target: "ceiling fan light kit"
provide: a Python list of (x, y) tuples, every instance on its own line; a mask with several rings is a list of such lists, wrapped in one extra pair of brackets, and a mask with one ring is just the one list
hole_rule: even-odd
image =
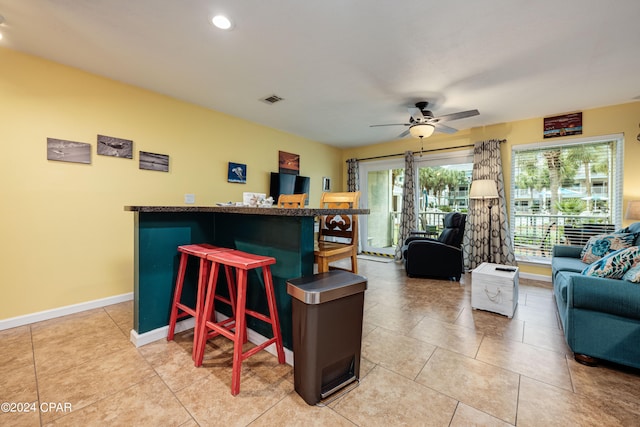
[(401, 138), (409, 134), (414, 137), (422, 139), (430, 137), (435, 131), (450, 134), (457, 132), (458, 130), (444, 125), (441, 122), (456, 120), (479, 115), (479, 111), (475, 109), (453, 113), (435, 117), (432, 112), (426, 109), (429, 103), (426, 101), (422, 101), (415, 104), (415, 107), (408, 108), (410, 116), (407, 123), (382, 124), (378, 125), (370, 125), (370, 127), (389, 126), (406, 126), (410, 127), (398, 136)]
[(428, 138), (434, 133), (435, 129), (434, 125), (428, 124), (415, 124), (410, 127), (409, 132), (412, 137), (419, 138)]

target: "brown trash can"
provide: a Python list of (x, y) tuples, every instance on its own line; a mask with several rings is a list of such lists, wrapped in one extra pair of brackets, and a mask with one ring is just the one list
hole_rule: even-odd
[(365, 277), (345, 271), (335, 270), (310, 276), (287, 280), (287, 292), (292, 298), (293, 343), (294, 363), (294, 389), (309, 405), (314, 405), (347, 385), (359, 379), (364, 297), (368, 281)]

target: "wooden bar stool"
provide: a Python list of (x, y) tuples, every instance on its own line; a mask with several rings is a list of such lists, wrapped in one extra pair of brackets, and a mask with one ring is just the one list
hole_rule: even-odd
[[(173, 300), (171, 310), (167, 340), (170, 341), (174, 339), (175, 328), (177, 320), (189, 316), (193, 316), (195, 320), (194, 331), (194, 342), (192, 356), (194, 360), (197, 353), (197, 341), (200, 318), (204, 304), (204, 299), (210, 263), (207, 259), (207, 255), (220, 252), (231, 251), (232, 249), (214, 246), (209, 244), (198, 244), (182, 245), (177, 248), (181, 254)], [(197, 286), (196, 303), (194, 307), (190, 307), (181, 302), (182, 293), (185, 275), (189, 256), (194, 256), (200, 259), (199, 273)], [(218, 296), (219, 299), (231, 305), (233, 310), (235, 305), (235, 289), (232, 288), (233, 284), (232, 280), (227, 281), (229, 287), (230, 301)], [(229, 266), (226, 270), (227, 277), (232, 277), (232, 273)]]
[[(331, 262), (350, 257), (351, 263), (351, 268), (347, 270), (357, 274), (358, 234), (358, 222), (357, 215), (341, 215), (328, 215), (320, 217), (320, 225), (317, 246), (314, 252), (315, 262), (318, 266), (318, 273), (326, 272), (332, 269), (344, 269), (330, 265)], [(339, 192), (335, 193), (325, 192), (321, 195), (320, 208), (337, 209), (354, 209), (358, 207), (360, 192)]]
[(302, 194), (283, 194), (279, 195), (277, 203), (277, 207), (282, 208), (304, 208), (307, 196), (306, 192)]
[[(201, 366), (203, 359), (207, 340), (218, 335), (223, 335), (234, 342), (231, 394), (235, 396), (239, 393), (242, 361), (275, 342), (279, 363), (285, 363), (285, 358), (272, 278), (270, 265), (277, 263), (275, 258), (247, 253), (235, 250), (226, 252), (220, 252), (207, 255), (207, 259), (212, 262), (212, 266), (207, 287), (205, 303), (201, 320), (201, 325), (198, 330), (199, 335), (198, 352), (195, 359), (195, 366)], [(219, 265), (236, 268), (236, 278), (237, 294), (235, 312), (235, 316), (220, 322), (215, 322), (212, 318)], [(248, 270), (262, 267), (269, 312), (268, 316), (246, 308), (247, 276)], [(242, 348), (246, 338), (246, 314), (271, 325), (274, 337), (243, 353)]]

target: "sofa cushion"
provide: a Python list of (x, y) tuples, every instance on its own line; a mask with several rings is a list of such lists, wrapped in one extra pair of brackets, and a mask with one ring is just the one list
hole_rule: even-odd
[[(622, 317), (626, 319), (640, 320), (640, 286), (628, 281), (576, 275), (571, 272), (567, 289), (567, 299), (570, 309), (588, 310), (593, 312)], [(637, 342), (638, 336), (635, 332), (627, 337)]]
[(589, 265), (584, 263), (578, 258), (566, 257), (552, 257), (552, 269), (555, 275), (559, 272), (564, 271), (581, 273)]
[(615, 232), (617, 233), (603, 234), (591, 237), (584, 248), (581, 254), (581, 258), (583, 262), (590, 264), (615, 251), (631, 247), (636, 237), (634, 233), (627, 233)]
[(628, 281), (636, 283), (640, 283), (640, 263), (638, 263), (633, 266), (623, 275), (622, 279)]
[(567, 290), (570, 280), (571, 282), (571, 277), (577, 273), (565, 271), (560, 271), (556, 276), (554, 286), (558, 290), (558, 294), (556, 296), (559, 294), (563, 302), (563, 306), (567, 304)]
[(628, 248), (619, 250), (609, 254), (588, 266), (582, 273), (583, 275), (608, 278), (617, 279), (621, 279), (626, 272), (628, 270), (635, 264), (640, 261), (640, 247), (636, 246), (633, 246)]

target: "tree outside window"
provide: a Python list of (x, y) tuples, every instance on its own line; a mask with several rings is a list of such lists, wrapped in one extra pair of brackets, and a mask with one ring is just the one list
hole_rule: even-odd
[[(512, 158), (512, 190), (511, 197), (512, 225), (516, 255), (549, 259), (551, 246), (556, 243), (581, 244), (584, 240), (584, 231), (587, 224), (603, 224), (613, 227), (617, 219), (614, 215), (621, 201), (616, 188), (621, 184), (614, 179), (615, 166), (619, 141), (613, 140), (578, 144), (567, 143), (524, 148), (515, 146)], [(594, 226), (592, 228), (597, 231), (598, 227)]]

